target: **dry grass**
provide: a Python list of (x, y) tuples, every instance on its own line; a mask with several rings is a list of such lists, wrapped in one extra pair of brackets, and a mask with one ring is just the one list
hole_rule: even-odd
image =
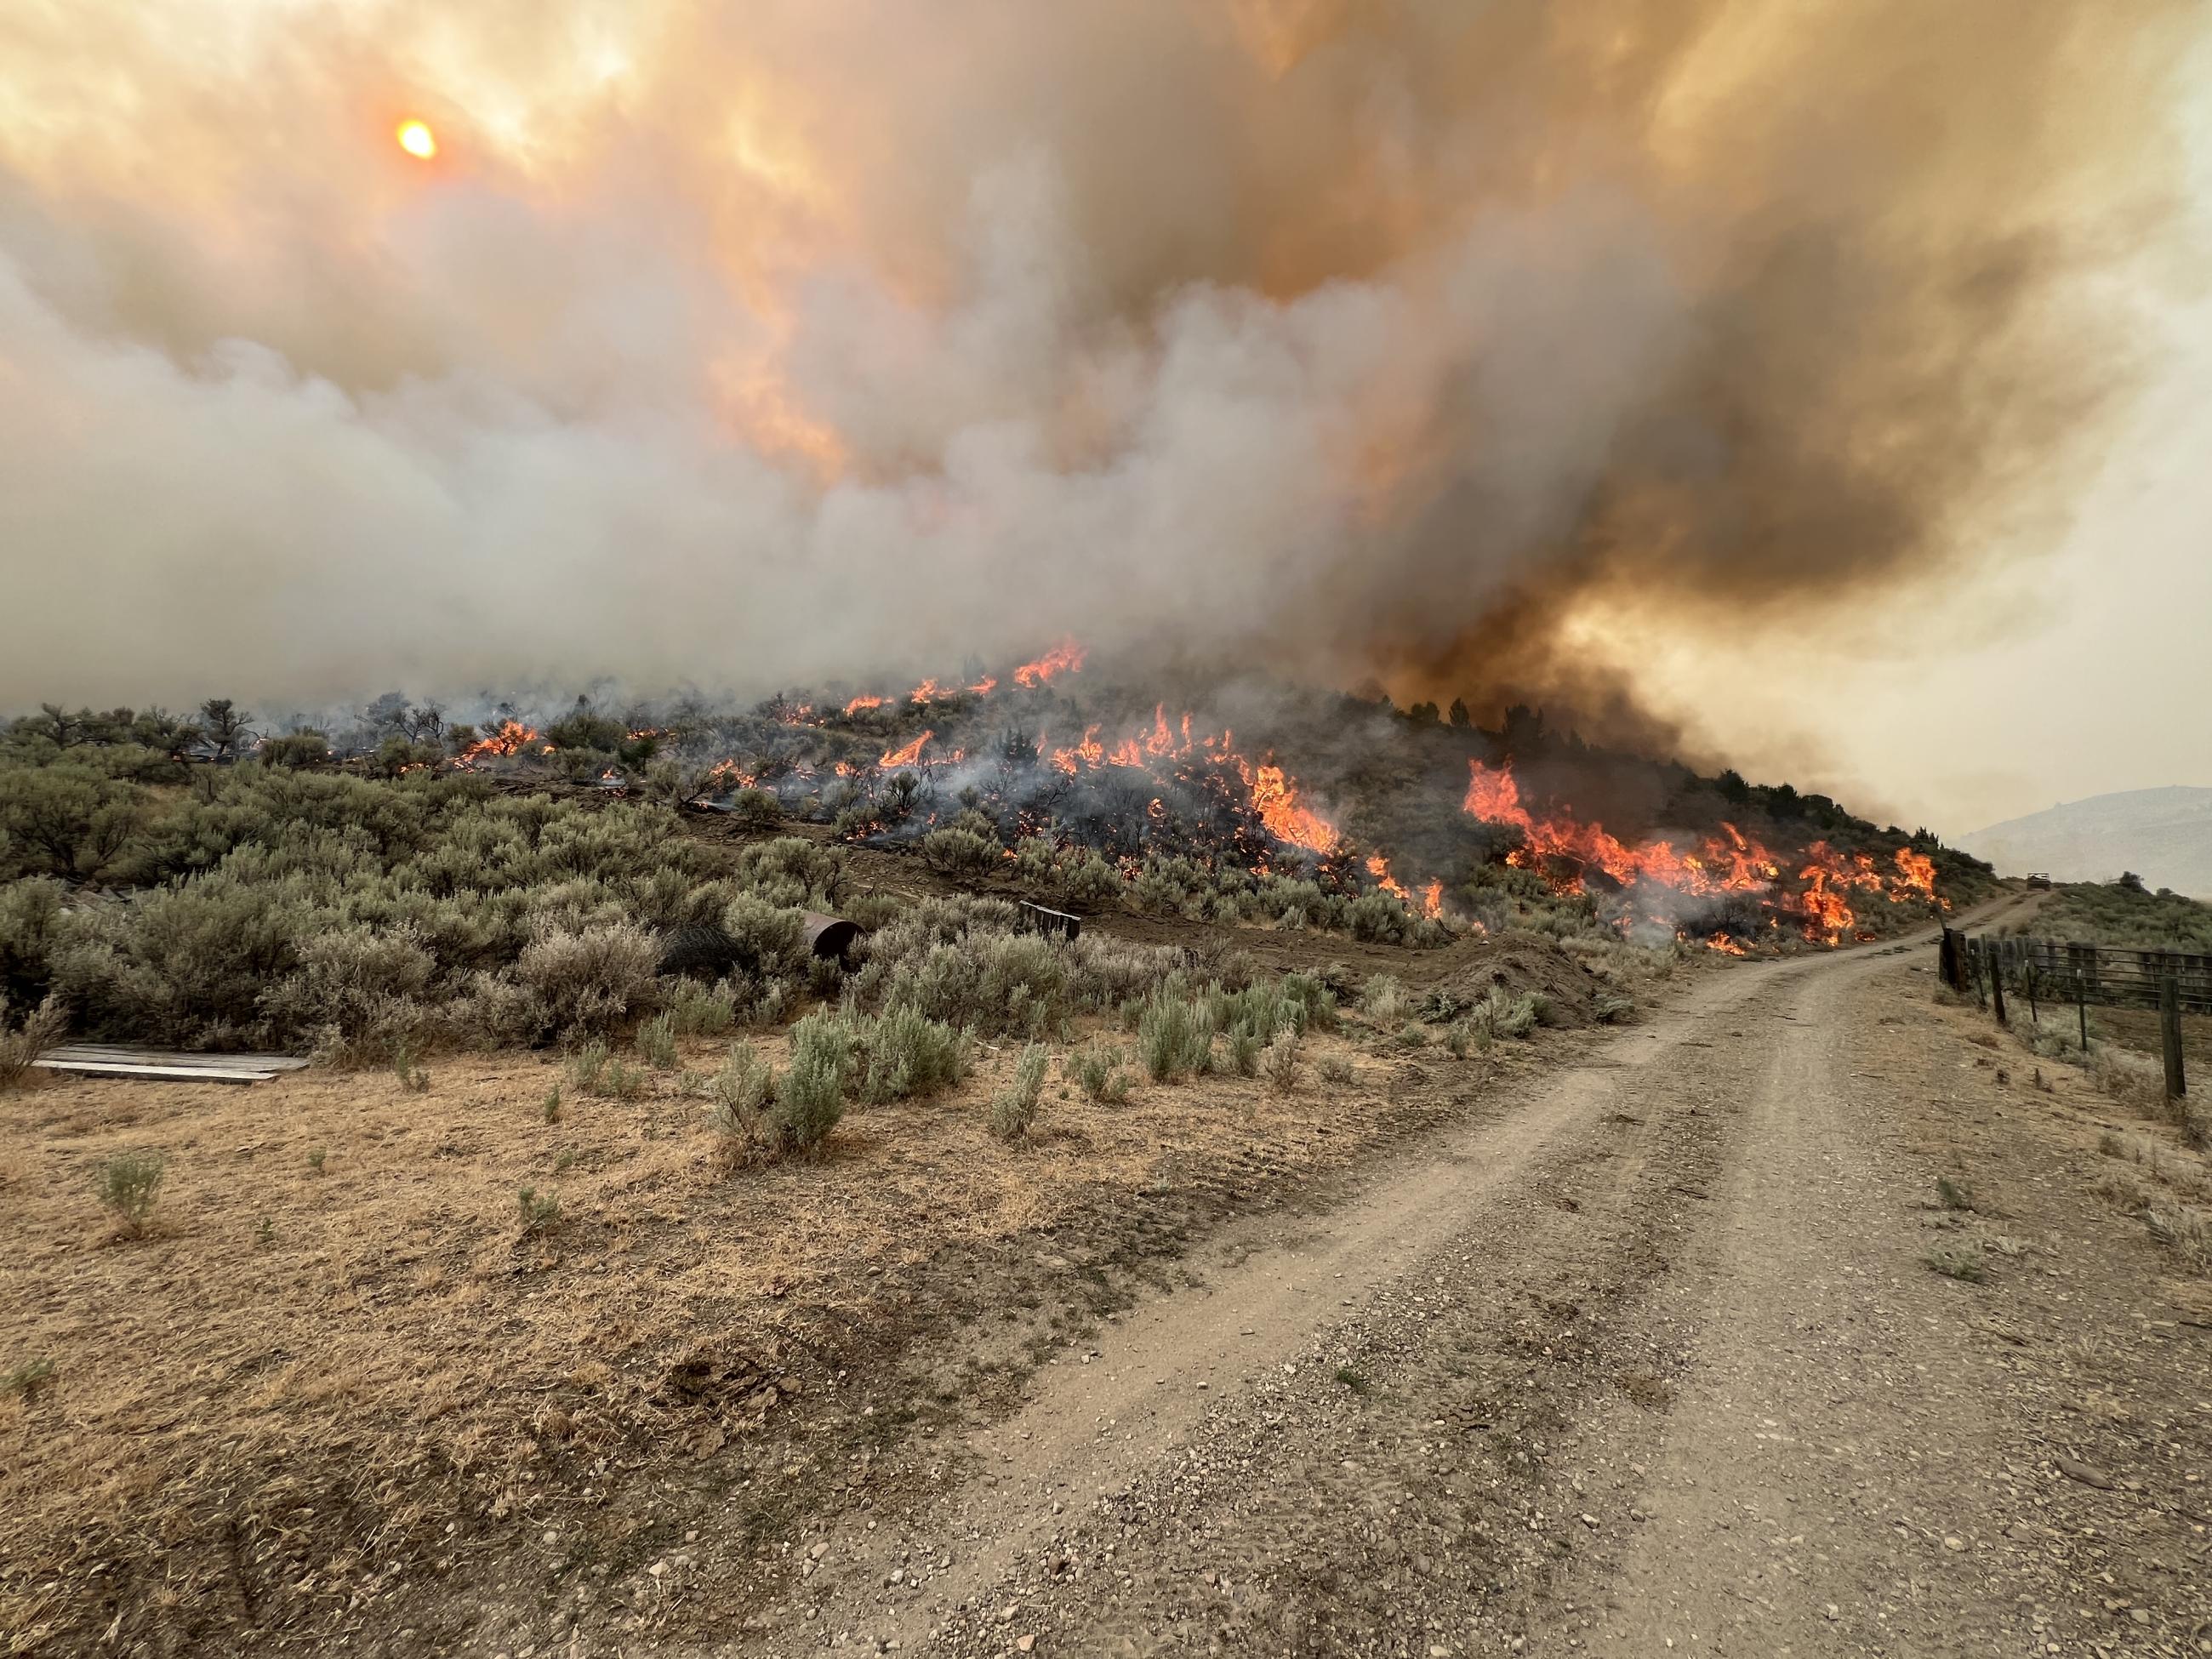
[[(679, 1456), (695, 1429), (664, 1383), (707, 1343), (745, 1344), (867, 1301), (870, 1269), (1035, 1231), (1104, 1193), (1146, 1188), (1170, 1161), (1236, 1159), (1259, 1146), (1289, 1170), (1336, 1164), (1357, 1150), (1345, 1090), (1279, 1091), (1260, 1078), (1137, 1085), (1125, 1100), (1066, 1090), (1017, 1149), (993, 1137), (988, 1102), (1014, 1079), (1019, 1048), (984, 1049), (961, 1086), (927, 1102), (850, 1109), (818, 1160), (726, 1174), (704, 1109), (671, 1073), (653, 1073), (636, 1099), (571, 1097), (548, 1122), (556, 1062), (523, 1054), (447, 1060), (422, 1093), (387, 1073), (301, 1072), (251, 1089), (70, 1079), (16, 1097), (0, 1127), (12, 1247), (0, 1256), (0, 1365), (32, 1358), (53, 1368), (40, 1387), (0, 1398), (0, 1629), (27, 1632), (56, 1618), (80, 1629), (88, 1584), (161, 1586), (163, 1619), (184, 1622), (235, 1599), (223, 1565), (232, 1528), (278, 1554), (258, 1571), (335, 1612), (371, 1573), (442, 1549), (449, 1518), (473, 1531), (527, 1510), (549, 1420), (577, 1465)], [(130, 1244), (111, 1242), (94, 1174), (115, 1154), (146, 1148), (166, 1156), (159, 1226)], [(1305, 1039), (1316, 1064), (1380, 1092), (1389, 1067), (1318, 1033)], [(686, 1070), (713, 1070), (722, 1045), (686, 1043)]]

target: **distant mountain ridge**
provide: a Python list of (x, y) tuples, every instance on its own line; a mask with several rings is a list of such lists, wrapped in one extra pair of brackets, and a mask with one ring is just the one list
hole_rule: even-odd
[(2109, 881), (2124, 871), (2135, 871), (2153, 889), (2166, 887), (2193, 896), (2212, 898), (2212, 787), (2170, 787), (2103, 794), (1990, 826), (1959, 839), (1957, 845), (1996, 866), (2001, 873), (2016, 875), (2040, 870), (2064, 881)]

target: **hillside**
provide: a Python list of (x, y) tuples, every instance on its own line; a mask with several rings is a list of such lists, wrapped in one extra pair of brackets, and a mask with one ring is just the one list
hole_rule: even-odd
[(2011, 875), (2040, 870), (2067, 881), (2108, 881), (2124, 871), (2135, 871), (2153, 889), (2164, 887), (2197, 896), (2212, 896), (2212, 788), (2173, 787), (2117, 793), (2093, 797), (1988, 827), (1962, 838), (1960, 845)]

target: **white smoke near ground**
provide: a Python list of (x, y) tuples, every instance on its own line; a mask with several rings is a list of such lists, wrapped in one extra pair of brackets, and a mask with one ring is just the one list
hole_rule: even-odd
[[(95, 0), (1, 25), (0, 563), (11, 616), (0, 704), (237, 695), (311, 704), (402, 684), (421, 690), (593, 679), (738, 690), (1018, 659), (1069, 633), (1102, 655), (1503, 701), (1550, 690), (1635, 724), (1632, 698), (1560, 647), (1578, 599), (1632, 593), (1657, 627), (1790, 624), (1960, 565), (1989, 516), (2052, 514), (2128, 372), (2104, 278), (2162, 243), (2166, 80), (2189, 5), (2124, 0), (2090, 18), (1990, 3), (1803, 8), (1785, 34), (1759, 8), (1709, 0), (1610, 7), (1141, 0), (1094, 9), (747, 3), (280, 5)], [(430, 120), (443, 149), (426, 167), (391, 143), (400, 114)]]

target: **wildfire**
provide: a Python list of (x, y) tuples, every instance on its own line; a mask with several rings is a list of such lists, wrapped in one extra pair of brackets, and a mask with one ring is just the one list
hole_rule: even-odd
[(925, 731), (906, 745), (886, 752), (881, 758), (879, 764), (885, 769), (893, 769), (911, 767), (918, 764), (921, 750), (933, 738), (933, 731)]
[[(1935, 896), (1933, 861), (1905, 848), (1896, 853), (1897, 877), (1886, 877), (1871, 854), (1842, 854), (1820, 840), (1808, 846), (1796, 877), (1804, 890), (1793, 897), (1776, 892), (1784, 868), (1779, 857), (1729, 823), (1690, 853), (1662, 838), (1631, 847), (1594, 823), (1584, 823), (1565, 814), (1540, 817), (1528, 810), (1510, 768), (1492, 769), (1473, 760), (1462, 810), (1477, 818), (1519, 829), (1524, 843), (1508, 855), (1509, 863), (1540, 871), (1559, 891), (1582, 893), (1588, 873), (1595, 869), (1624, 890), (1644, 884), (1700, 896), (1736, 892), (1759, 895), (1762, 902), (1793, 915), (1807, 940), (1834, 945), (1856, 928), (1857, 918), (1846, 895), (1855, 890), (1878, 894), (1892, 903)], [(1742, 954), (1729, 935), (1717, 933), (1705, 942), (1711, 948)]]
[(988, 696), (999, 684), (997, 678), (987, 674), (978, 682), (964, 688), (968, 692), (979, 696)]
[[(1298, 788), (1280, 767), (1268, 763), (1246, 774), (1252, 805), (1267, 830), (1279, 840), (1324, 855), (1334, 851), (1340, 839), (1334, 825), (1300, 803)], [(1234, 757), (1240, 773), (1246, 769), (1242, 757)]]
[(843, 712), (848, 719), (862, 711), (883, 707), (887, 701), (884, 696), (863, 695), (853, 698), (846, 704)]
[[(538, 741), (539, 734), (516, 720), (503, 720), (496, 731), (469, 745), (455, 758), (455, 766), (469, 767), (483, 759), (514, 756), (526, 745)], [(552, 747), (547, 744), (547, 753)]]
[(424, 121), (412, 118), (401, 122), (396, 129), (394, 136), (400, 148), (408, 155), (422, 161), (433, 160), (439, 151), (434, 132)]
[(1073, 640), (1066, 640), (1034, 661), (1019, 665), (1012, 671), (1017, 684), (1025, 688), (1033, 689), (1049, 681), (1062, 672), (1074, 672), (1081, 670), (1085, 656), (1084, 649)]

